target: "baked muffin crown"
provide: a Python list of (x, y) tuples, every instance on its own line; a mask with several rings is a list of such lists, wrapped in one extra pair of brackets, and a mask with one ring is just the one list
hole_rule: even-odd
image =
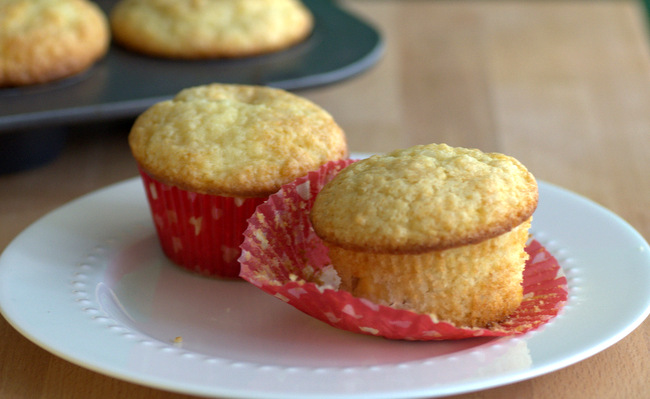
[(314, 23), (313, 15), (305, 5), (299, 0), (120, 0), (109, 15), (115, 41), (133, 50), (155, 56), (194, 59), (220, 57), (238, 57), (254, 55), (280, 50), (290, 46), (304, 39), (311, 33)]
[(217, 195), (252, 197), (263, 197), (275, 192), (283, 185), (331, 160), (347, 158), (347, 146), (344, 133), (327, 112), (310, 101), (279, 89), (256, 86), (213, 84), (182, 90), (174, 99), (157, 103), (139, 116), (131, 130), (129, 141), (135, 159), (145, 171), (160, 181), (191, 191)]
[(536, 181), (523, 165), (514, 158), (499, 153), (484, 153), (476, 149), (454, 148), (442, 143), (418, 146), (363, 160), (349, 166), (326, 185), (316, 198), (310, 217), (316, 234), (327, 242), (346, 249), (382, 253), (419, 253), (432, 250), (441, 250), (479, 242), (505, 233), (530, 218), (537, 206), (538, 194)]
[(25, 85), (43, 83), (73, 75), (87, 69), (108, 51), (110, 36), (107, 18), (102, 11), (94, 2), (86, 0), (4, 0), (0, 2), (0, 87)]

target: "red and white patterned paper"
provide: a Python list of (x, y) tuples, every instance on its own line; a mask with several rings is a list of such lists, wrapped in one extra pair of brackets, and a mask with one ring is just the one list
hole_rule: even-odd
[(141, 169), (141, 175), (160, 244), (166, 256), (179, 266), (187, 270), (212, 277), (237, 278), (241, 269), (237, 259), (241, 253), (240, 245), (243, 240), (243, 233), (247, 226), (247, 220), (253, 213), (258, 205), (264, 202), (267, 198), (242, 198), (211, 195), (186, 191), (174, 186), (168, 185), (154, 179)]
[(436, 340), (459, 339), (482, 336), (500, 336), (521, 334), (539, 327), (555, 317), (567, 300), (567, 282), (556, 259), (538, 242), (533, 240), (526, 249), (530, 256), (525, 268), (523, 279), (524, 300), (519, 308), (507, 319), (488, 328), (462, 328), (446, 322), (438, 322), (428, 315), (393, 308), (377, 304), (365, 299), (355, 297), (349, 293), (320, 283), (319, 272), (331, 268), (326, 247), (314, 232), (308, 219), (308, 215), (317, 194), (326, 182), (330, 180), (353, 160), (332, 162), (284, 187), (258, 208), (249, 221), (242, 247), (240, 276), (266, 292), (304, 312), (334, 327), (358, 333), (380, 336), (391, 339), (418, 340)]

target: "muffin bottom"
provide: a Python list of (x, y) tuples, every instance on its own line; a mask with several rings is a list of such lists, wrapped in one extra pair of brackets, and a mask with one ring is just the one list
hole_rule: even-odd
[(341, 280), (340, 289), (350, 292), (354, 296), (367, 299), (379, 304), (420, 313), (428, 313), (436, 320), (449, 322), (458, 326), (484, 327), (504, 319), (520, 305), (523, 298), (522, 288), (523, 270), (528, 256), (524, 249), (529, 236), (528, 232), (531, 223), (530, 219), (505, 234), (470, 245), (416, 254), (388, 254), (364, 252), (349, 250), (327, 243), (330, 259)]
[(182, 269), (208, 277), (221, 278), (239, 278), (240, 266), (238, 261), (241, 251), (239, 247), (244, 238), (243, 233), (247, 226), (247, 220), (254, 212), (257, 206), (264, 202), (266, 198), (247, 198), (220, 196), (188, 191), (172, 185), (168, 185), (151, 177), (141, 166), (140, 172), (156, 231), (163, 253), (178, 266)]

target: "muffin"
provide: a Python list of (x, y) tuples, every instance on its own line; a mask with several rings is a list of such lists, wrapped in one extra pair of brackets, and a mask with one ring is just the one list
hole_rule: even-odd
[(331, 162), (286, 185), (257, 208), (249, 220), (242, 246), (240, 277), (277, 299), (330, 326), (355, 333), (382, 337), (391, 339), (427, 341), (503, 336), (523, 334), (547, 323), (555, 317), (565, 304), (568, 296), (567, 281), (557, 260), (535, 239), (531, 238), (525, 248), (528, 257), (523, 274), (523, 286), (524, 298), (519, 307), (505, 319), (484, 327), (458, 326), (438, 319), (435, 314), (421, 313), (382, 305), (339, 289), (340, 279), (331, 264), (327, 248), (313, 230), (309, 215), (319, 191), (342, 170), (355, 161), (349, 159)]
[(209, 276), (237, 277), (239, 273), (238, 255), (246, 220), (258, 205), (283, 185), (330, 161), (347, 158), (347, 147), (344, 132), (327, 112), (310, 101), (279, 89), (255, 86), (213, 84), (184, 89), (172, 99), (155, 104), (136, 119), (129, 136), (129, 144), (141, 172), (156, 228), (165, 254), (184, 268)]
[(2, 0), (0, 4), (0, 87), (19, 86), (43, 83), (71, 76), (86, 70), (107, 53), (110, 37), (108, 23), (105, 15), (94, 3), (84, 0)]
[(430, 314), (435, 318), (460, 326), (483, 327), (504, 319), (518, 307), (522, 300), (522, 273), (527, 257), (525, 250), (532, 215), (537, 206), (538, 194), (536, 181), (523, 165), (512, 157), (495, 153), (484, 153), (475, 149), (455, 148), (442, 144), (430, 144), (397, 151), (357, 162), (346, 168), (324, 187), (315, 200), (310, 219), (315, 232), (329, 249), (329, 257), (341, 280), (340, 289), (377, 303), (395, 308)]
[(195, 59), (225, 57), (241, 57), (273, 52), (286, 48), (303, 40), (311, 33), (314, 24), (312, 13), (298, 0), (120, 0), (111, 12), (110, 19), (114, 37), (117, 42), (132, 50), (149, 55), (172, 58)]

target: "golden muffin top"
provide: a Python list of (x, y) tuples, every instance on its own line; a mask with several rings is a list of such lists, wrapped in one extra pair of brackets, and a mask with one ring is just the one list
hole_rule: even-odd
[(68, 76), (86, 69), (107, 52), (110, 38), (108, 23), (105, 14), (93, 3), (86, 0), (1, 0), (0, 5), (0, 86), (16, 86), (41, 83)]
[(313, 29), (313, 16), (300, 0), (120, 0), (111, 12), (110, 19), (114, 36), (117, 42), (136, 51), (156, 56), (183, 58), (238, 57), (275, 51), (292, 45), (306, 38)]
[(227, 196), (262, 197), (276, 192), (280, 187), (331, 160), (347, 158), (347, 146), (344, 133), (329, 113), (308, 100), (279, 89), (256, 86), (213, 84), (183, 90), (172, 99), (155, 104), (138, 117), (128, 138), (134, 157), (143, 169), (158, 180), (191, 191)]
[(499, 153), (484, 153), (477, 149), (456, 148), (443, 144), (429, 144), (405, 149), (359, 161), (347, 167), (322, 189), (315, 201), (310, 217), (315, 231), (324, 241), (346, 249), (368, 252), (391, 253), (416, 253), (450, 248), (479, 242), (499, 235), (512, 229), (528, 219), (536, 209), (538, 198), (537, 183), (532, 174), (514, 158)]

